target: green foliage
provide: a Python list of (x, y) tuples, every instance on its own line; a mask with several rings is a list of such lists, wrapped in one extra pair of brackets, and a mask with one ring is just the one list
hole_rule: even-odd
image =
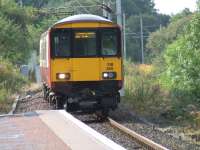
[(158, 117), (160, 114), (164, 109), (167, 104), (167, 100), (166, 97), (168, 93), (165, 93), (161, 86), (159, 84), (158, 75), (154, 67), (150, 65), (136, 65), (129, 61), (128, 60), (125, 64), (125, 97), (126, 99), (134, 109), (136, 111), (141, 114), (149, 116), (154, 115), (154, 117)]
[(25, 31), (26, 27), (27, 22), (28, 23), (32, 23), (31, 22), (33, 18), (34, 17), (30, 15), (30, 13), (31, 9), (29, 8), (23, 8), (18, 5), (12, 0), (2, 0), (2, 5), (0, 10), (0, 14), (1, 13), (8, 18), (8, 19), (13, 21), (13, 22), (21, 27), (21, 29)]
[(4, 89), (0, 89), (0, 104), (1, 104), (7, 100), (8, 98), (8, 92)]
[(200, 0), (197, 0), (196, 4), (197, 2), (197, 7), (199, 11), (200, 9)]
[(6, 89), (8, 91), (15, 92), (19, 90), (20, 90), (21, 86), (25, 83), (25, 79), (23, 79), (19, 73), (19, 71), (15, 68), (14, 68), (12, 64), (7, 61), (0, 59), (0, 89)]
[(28, 6), (30, 6), (38, 8), (44, 7), (46, 4), (47, 6), (48, 0), (24, 0), (23, 3), (23, 5)]
[(192, 14), (192, 12), (187, 8), (186, 7), (183, 11), (177, 14), (172, 16), (170, 21), (172, 22), (176, 22), (177, 21), (188, 16), (191, 16)]
[[(141, 62), (141, 47), (140, 32), (141, 28), (140, 23), (140, 16), (142, 16), (143, 22), (144, 43), (145, 45), (147, 41), (147, 38), (151, 32), (153, 32), (157, 30), (161, 26), (165, 26), (168, 24), (169, 20), (170, 17), (166, 15), (157, 14), (154, 8), (154, 3), (150, 0), (143, 1), (137, 0), (139, 1), (123, 1), (122, 4), (123, 8), (125, 11), (127, 15), (127, 23), (126, 27), (127, 33), (132, 33), (129, 35), (127, 35), (127, 50), (128, 56), (132, 61), (137, 62)], [(145, 51), (145, 55), (149, 55), (149, 51)]]
[[(136, 62), (141, 62), (141, 47), (140, 30), (141, 26), (140, 25), (140, 16), (136, 15), (132, 16), (130, 16), (127, 20), (127, 33), (133, 33), (132, 35), (128, 35), (127, 38), (127, 50), (129, 58)], [(143, 24), (144, 42), (144, 46), (147, 42), (147, 38), (151, 32), (153, 32), (162, 26), (165, 26), (168, 22), (169, 19), (168, 16), (163, 15), (155, 15), (143, 14), (142, 16), (143, 20)], [(146, 50), (144, 54), (148, 56), (151, 55), (151, 51)], [(154, 40), (153, 41), (154, 43)]]
[(30, 53), (32, 53), (32, 51), (38, 51), (39, 49), (39, 41), (41, 33), (45, 31), (44, 30), (48, 28), (53, 21), (49, 20), (53, 18), (53, 16), (49, 17), (45, 17), (43, 14), (37, 13), (36, 9), (35, 8), (27, 7), (21, 7), (14, 2), (14, 0), (2, 0), (2, 3), (0, 11), (0, 35), (1, 33), (0, 41), (1, 45), (0, 46), (0, 56), (12, 62), (12, 63), (20, 65), (28, 62), (28, 58), (30, 57)]
[(154, 8), (154, 2), (151, 0), (142, 0), (144, 1), (138, 0), (122, 0), (122, 6), (125, 11), (129, 17), (133, 15), (145, 14), (146, 13), (151, 14), (156, 13), (156, 10)]
[(11, 102), (12, 104), (11, 95), (12, 95), (21, 90), (22, 86), (23, 85), (27, 82), (19, 73), (19, 72), (12, 64), (7, 61), (4, 60), (0, 58), (0, 113), (3, 112), (8, 112), (10, 110)]
[(5, 89), (0, 89), (0, 114), (3, 113), (8, 113), (11, 109), (11, 104), (12, 106), (11, 102), (12, 103), (11, 99), (9, 99), (10, 92), (9, 92)]
[(200, 97), (199, 91), (200, 89), (200, 73), (199, 75), (200, 69), (200, 15), (196, 14), (193, 18), (185, 34), (179, 38), (179, 39), (169, 46), (168, 47), (165, 55), (167, 66), (168, 64), (167, 74), (170, 78), (173, 86), (173, 88), (183, 91), (190, 92), (192, 92), (195, 96)]
[(170, 44), (175, 40), (181, 35), (183, 34), (192, 17), (193, 16), (189, 13), (188, 15), (184, 15), (188, 13), (185, 13), (183, 10), (183, 13), (178, 14), (178, 15), (173, 17), (172, 20), (172, 22), (166, 27), (164, 27), (157, 31), (150, 34), (150, 36), (148, 39), (147, 45), (146, 45), (148, 50), (150, 62), (152, 62), (152, 59), (161, 54), (167, 47)]
[(0, 11), (0, 35), (1, 33), (0, 41), (1, 45), (0, 46), (0, 56), (11, 61), (12, 63), (17, 64), (21, 64), (27, 62), (31, 49), (31, 44), (28, 43), (28, 40), (29, 34), (27, 31), (27, 24), (32, 23), (32, 19), (34, 18), (30, 8), (22, 8), (17, 5), (13, 0), (3, 0), (2, 3)]
[(13, 22), (2, 15), (0, 13), (0, 36), (0, 44), (1, 42), (0, 49), (0, 56), (9, 60), (14, 63), (19, 63), (24, 61), (24, 59), (28, 54), (28, 48), (26, 48), (26, 40), (25, 40), (23, 35), (21, 34), (20, 27), (19, 25), (13, 23)]

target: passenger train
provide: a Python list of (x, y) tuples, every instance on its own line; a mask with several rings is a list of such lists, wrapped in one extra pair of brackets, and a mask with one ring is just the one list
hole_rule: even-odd
[(100, 112), (104, 115), (108, 115), (110, 109), (116, 109), (120, 100), (120, 96), (119, 91), (123, 85), (122, 49), (121, 30), (118, 25), (109, 20), (99, 16), (87, 14), (83, 14), (79, 15), (76, 15), (65, 18), (59, 21), (49, 28), (46, 32), (41, 35), (40, 46), (40, 66), (43, 85), (44, 98), (57, 107), (55, 108), (60, 108), (64, 107), (67, 111), (88, 111)]

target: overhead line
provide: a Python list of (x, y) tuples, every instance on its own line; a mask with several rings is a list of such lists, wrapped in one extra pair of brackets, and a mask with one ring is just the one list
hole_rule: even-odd
[(78, 1), (80, 0), (75, 0), (81, 7), (82, 8), (88, 13), (90, 13), (90, 11), (89, 11), (84, 7), (82, 7), (82, 4)]

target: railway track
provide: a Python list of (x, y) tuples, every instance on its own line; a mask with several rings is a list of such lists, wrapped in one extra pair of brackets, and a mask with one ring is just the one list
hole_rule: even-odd
[[(191, 148), (191, 146), (180, 146), (182, 143), (181, 144), (176, 141), (176, 142), (171, 144), (167, 139), (169, 139), (170, 138), (166, 136), (164, 139), (163, 134), (161, 137), (160, 133), (157, 133), (153, 136), (157, 136), (159, 140), (155, 140), (157, 143), (161, 143), (165, 145), (167, 148), (155, 143), (153, 138), (152, 137), (153, 141), (148, 139), (150, 138), (145, 135), (151, 134), (152, 131), (147, 131), (149, 130), (144, 127), (139, 127), (135, 129), (128, 126), (125, 124), (128, 123), (129, 125), (129, 121), (132, 123), (130, 120), (130, 117), (126, 117), (129, 115), (123, 113), (119, 111), (120, 112), (115, 112), (115, 116), (114, 117), (111, 113), (111, 118), (108, 118), (108, 120), (104, 122), (97, 121), (96, 116), (92, 115), (89, 115), (71, 114), (75, 117), (94, 129), (112, 140), (127, 149), (138, 149), (136, 150), (145, 149), (152, 149), (165, 150), (168, 148), (171, 149), (191, 149)], [(27, 95), (22, 96), (24, 97), (19, 98), (19, 100), (14, 111), (14, 114), (29, 112), (37, 110), (51, 110), (55, 108), (46, 101), (44, 99), (43, 101), (42, 92), (32, 92)], [(143, 132), (145, 136), (145, 137), (136, 133), (142, 133), (137, 131), (139, 130), (143, 130), (142, 134)], [(137, 123), (136, 120), (133, 124)], [(196, 149), (195, 146), (192, 149)], [(174, 139), (171, 140), (174, 141)], [(118, 116), (117, 118), (115, 117)]]
[[(150, 148), (150, 146), (146, 144), (145, 146), (145, 143), (147, 142), (142, 142), (142, 140), (135, 136), (134, 137), (134, 138), (123, 131), (122, 128), (118, 128), (117, 123), (113, 120), (110, 118), (105, 122), (98, 122), (94, 119), (97, 119), (93, 116), (91, 117), (95, 120), (93, 121), (95, 122), (91, 123), (88, 118), (85, 121), (82, 117), (81, 119), (81, 115), (74, 115), (75, 117), (84, 122), (96, 130), (99, 131), (99, 129), (104, 129), (104, 132), (100, 131), (101, 133), (110, 138), (114, 141), (128, 149), (139, 149)], [(20, 97), (16, 105), (16, 109), (14, 111), (15, 114), (28, 112), (32, 111), (46, 109), (44, 110), (49, 110), (53, 109), (53, 105), (52, 107), (47, 101), (43, 100), (42, 93), (36, 93), (32, 92), (34, 93), (29, 93), (28, 95), (21, 98)], [(139, 141), (140, 144), (137, 144), (139, 143), (134, 140)], [(92, 115), (88, 115), (90, 119), (91, 116)], [(151, 149), (153, 149), (152, 146)], [(109, 132), (112, 131), (114, 132)]]
[(20, 98), (19, 99), (16, 105), (16, 107), (14, 111), (12, 112), (16, 114), (20, 113), (31, 112), (37, 110), (50, 110), (54, 109), (54, 106), (51, 106), (48, 102), (43, 99), (43, 97), (42, 92), (34, 93), (36, 92), (30, 92), (29, 94)]
[(110, 118), (108, 118), (109, 123), (114, 127), (125, 133), (130, 136), (130, 137), (134, 139), (144, 147), (147, 149), (158, 150), (168, 150), (167, 148), (163, 147), (164, 146), (158, 144), (147, 138), (131, 130), (119, 123), (118, 123), (112, 119)]
[(81, 115), (73, 114), (74, 116), (75, 117), (85, 123), (89, 126), (96, 130), (102, 134), (106, 136), (115, 142), (121, 145), (127, 149), (133, 150), (134, 149), (140, 150), (144, 149), (153, 150), (168, 150), (168, 149), (162, 146), (143, 136), (129, 129), (123, 125), (117, 122), (110, 118), (103, 122), (96, 120), (96, 117), (93, 115)]

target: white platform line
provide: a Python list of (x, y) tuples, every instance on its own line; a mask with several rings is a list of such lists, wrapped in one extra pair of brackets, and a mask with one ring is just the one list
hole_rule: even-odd
[(98, 141), (114, 150), (126, 150), (126, 149), (119, 145), (114, 142), (103, 135), (99, 133), (82, 122), (75, 118), (70, 114), (63, 110), (60, 110), (58, 111), (68, 119), (78, 126), (80, 128), (89, 134), (93, 137)]

